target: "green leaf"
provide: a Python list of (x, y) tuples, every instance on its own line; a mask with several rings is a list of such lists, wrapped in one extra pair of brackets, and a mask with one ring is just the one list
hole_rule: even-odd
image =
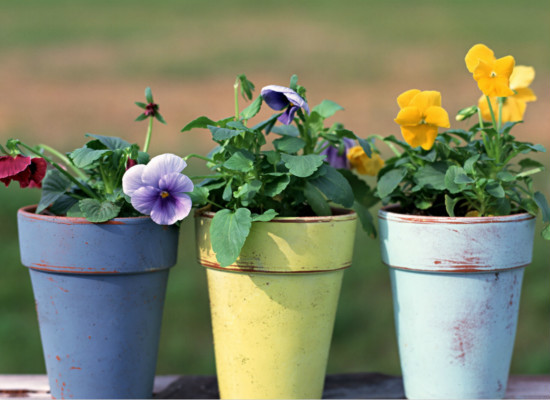
[(161, 114), (157, 112), (155, 115), (155, 117), (160, 123), (161, 121), (161, 123), (166, 125), (166, 121), (165, 120)]
[(145, 152), (139, 151), (138, 154), (137, 160), (136, 160), (138, 164), (146, 164), (149, 162), (150, 158), (149, 154)]
[(341, 169), (337, 171), (339, 171), (348, 181), (352, 189), (355, 198), (355, 202), (357, 202), (367, 209), (373, 206), (379, 202), (379, 198), (375, 196), (375, 193), (365, 181), (361, 179), (355, 174), (349, 170), (345, 169)]
[(415, 200), (415, 202), (414, 203), (416, 208), (420, 210), (425, 210), (430, 208), (433, 204), (433, 202), (423, 198), (422, 198)]
[(550, 208), (546, 199), (544, 195), (540, 192), (536, 192), (534, 195), (534, 200), (541, 211), (544, 223), (545, 222), (550, 222)]
[(475, 170), (475, 168), (474, 168), (476, 163), (479, 159), (480, 158), (480, 154), (476, 154), (467, 159), (464, 164), (464, 171), (468, 174), (473, 174)]
[(323, 100), (321, 103), (313, 108), (313, 111), (316, 111), (319, 115), (325, 119), (333, 115), (338, 111), (340, 110), (344, 110), (345, 109), (336, 103), (330, 100)]
[(306, 182), (303, 194), (306, 198), (309, 205), (315, 213), (319, 216), (327, 216), (332, 215), (330, 207), (327, 201), (318, 189), (314, 186), (308, 182)]
[(507, 171), (499, 171), (496, 176), (500, 181), (507, 182), (512, 182), (516, 179), (515, 175)]
[(445, 190), (445, 177), (446, 167), (447, 167), (445, 163), (435, 163), (433, 164), (427, 164), (426, 166), (419, 168), (417, 172), (414, 174), (414, 178), (417, 184), (423, 188), (429, 189), (440, 190)]
[(200, 206), (206, 204), (208, 199), (209, 193), (209, 191), (207, 187), (195, 185), (193, 191), (189, 193), (187, 193), (191, 199), (193, 204), (193, 206)]
[(329, 201), (330, 200), (347, 208), (352, 207), (354, 202), (354, 197), (352, 189), (347, 179), (334, 168), (327, 164), (323, 164), (319, 171), (321, 175), (314, 179), (308, 181), (323, 193)]
[(240, 82), (241, 88), (241, 95), (246, 99), (251, 100), (253, 95), (252, 94), (255, 88), (255, 85), (250, 81), (247, 78), (244, 74), (241, 74), (237, 76), (237, 78)]
[(287, 174), (283, 174), (276, 177), (270, 181), (265, 183), (263, 195), (269, 197), (273, 197), (279, 194), (284, 191), (290, 182), (290, 176)]
[(62, 196), (63, 196), (70, 187), (72, 183), (68, 178), (56, 169), (49, 169), (46, 174), (42, 182), (41, 198), (37, 207), (36, 213), (40, 213)]
[(531, 170), (524, 171), (516, 175), (516, 178), (519, 178), (535, 174), (536, 173), (543, 171), (545, 169), (544, 167), (540, 167), (540, 168), (531, 169)]
[(494, 182), (489, 182), (485, 187), (485, 189), (488, 193), (497, 198), (503, 198), (505, 197), (505, 193), (503, 188), (499, 182), (496, 182), (492, 181)]
[(86, 168), (88, 167), (107, 153), (112, 152), (109, 150), (94, 150), (90, 148), (86, 147), (82, 147), (73, 151), (73, 152), (69, 154), (69, 158), (72, 160), (74, 165), (78, 168)]
[(370, 237), (375, 238), (377, 233), (376, 234), (376, 229), (374, 225), (373, 218), (367, 207), (363, 206), (360, 202), (355, 202), (353, 208), (356, 212), (358, 216), (363, 228), (367, 233)]
[(139, 115), (138, 114), (138, 118), (137, 116), (134, 121), (138, 122), (141, 121), (142, 121), (148, 118), (148, 116), (147, 116), (143, 113)]
[(455, 217), (454, 210), (455, 207), (459, 199), (450, 197), (451, 196), (445, 195), (445, 204), (446, 210), (447, 212), (450, 217)]
[(211, 223), (210, 231), (212, 247), (215, 253), (218, 261), (222, 267), (226, 267), (232, 264), (237, 259), (246, 240), (249, 234), (252, 221), (250, 210), (243, 208), (238, 208), (235, 212), (225, 209), (216, 212)]
[(147, 105), (145, 104), (147, 103), (139, 102), (135, 102), (135, 104), (139, 107), (143, 109), (145, 109)]
[(80, 208), (80, 207), (77, 200), (72, 207), (66, 212), (66, 216), (69, 217), (84, 217), (84, 215)]
[(276, 165), (280, 162), (281, 158), (281, 154), (276, 151), (272, 150), (267, 150), (269, 151), (264, 151), (261, 153), (265, 154), (266, 157), (268, 162), (272, 165)]
[(243, 206), (248, 206), (252, 200), (260, 190), (262, 185), (262, 182), (258, 180), (253, 180), (246, 183), (238, 188), (238, 190), (234, 193), (234, 197), (240, 198), (241, 202)]
[(357, 137), (358, 142), (359, 144), (365, 152), (366, 154), (369, 158), (372, 157), (372, 147), (369, 141), (365, 139)]
[(68, 195), (64, 194), (57, 199), (50, 207), (49, 211), (56, 215), (65, 215), (69, 216), (68, 212), (78, 201), (78, 200)]
[(181, 132), (190, 131), (191, 129), (198, 128), (208, 128), (209, 125), (215, 126), (216, 122), (212, 120), (205, 116), (201, 116), (190, 122), (181, 129)]
[(247, 172), (252, 170), (254, 165), (253, 161), (242, 152), (238, 151), (231, 156), (223, 165), (225, 167), (232, 170), (243, 172)]
[(87, 133), (85, 136), (92, 137), (96, 139), (106, 147), (111, 150), (125, 149), (131, 146), (128, 142), (118, 137), (105, 136)]
[(324, 126), (324, 119), (318, 112), (314, 111), (312, 111), (308, 117), (308, 125), (310, 129), (314, 132), (319, 132), (323, 130)]
[(241, 118), (245, 120), (251, 119), (253, 117), (260, 111), (262, 103), (262, 97), (258, 96), (253, 102), (240, 113)]
[(290, 173), (298, 177), (307, 177), (312, 175), (323, 163), (325, 156), (316, 154), (302, 155), (296, 156), (283, 153), (281, 156), (283, 161), (285, 162), (285, 166), (288, 168)]
[(550, 224), (548, 224), (542, 231), (542, 237), (547, 240), (550, 240)]
[(445, 176), (445, 185), (447, 189), (451, 194), (455, 194), (461, 192), (465, 188), (467, 183), (474, 182), (466, 174), (463, 168), (453, 165), (447, 169)]
[(284, 136), (280, 138), (273, 141), (273, 144), (277, 150), (287, 153), (296, 153), (300, 150), (305, 147), (306, 143), (301, 138), (289, 136)]
[(297, 127), (293, 125), (279, 125), (281, 126), (277, 126), (272, 129), (272, 132), (280, 135), (287, 136), (298, 137), (299, 135), (299, 131)]
[(112, 202), (108, 201), (101, 201), (94, 199), (84, 199), (79, 201), (79, 205), (80, 209), (88, 221), (96, 223), (105, 222), (114, 218), (117, 217), (120, 211), (121, 207)]
[(274, 210), (273, 209), (269, 209), (262, 214), (252, 214), (252, 221), (254, 222), (258, 221), (262, 222), (266, 222), (270, 221), (278, 215), (278, 213)]
[(297, 90), (297, 86), (298, 76), (295, 74), (291, 75), (290, 84), (289, 88), (295, 91)]
[(408, 170), (402, 168), (391, 170), (380, 177), (377, 187), (378, 196), (383, 199), (392, 193), (397, 187), (401, 182), (406, 175)]
[(222, 199), (227, 202), (228, 202), (232, 199), (233, 195), (232, 185), (232, 181), (231, 181), (227, 183), (222, 194)]
[(145, 92), (145, 97), (147, 102), (149, 103), (153, 103), (153, 97), (152, 92), (150, 87), (146, 87)]
[(217, 141), (221, 141), (229, 139), (238, 135), (239, 135), (245, 131), (240, 130), (236, 130), (227, 128), (220, 128), (215, 126), (209, 125), (208, 128), (211, 132), (212, 134), (213, 140)]
[(537, 161), (528, 158), (520, 160), (518, 164), (523, 168), (544, 168), (544, 165), (541, 163)]

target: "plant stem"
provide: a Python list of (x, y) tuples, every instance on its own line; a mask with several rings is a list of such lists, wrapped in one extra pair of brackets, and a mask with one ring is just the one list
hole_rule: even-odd
[(498, 99), (498, 127), (497, 131), (500, 133), (501, 128), (502, 124), (502, 110), (504, 99), (500, 97)]
[(238, 93), (239, 83), (239, 79), (237, 78), (234, 84), (234, 92), (235, 110), (235, 120), (238, 121), (239, 119), (239, 108)]
[(184, 157), (183, 160), (186, 161), (190, 158), (195, 158), (202, 159), (202, 160), (214, 163), (215, 161), (213, 160), (198, 154), (193, 153)]
[(479, 119), (479, 124), (481, 129), (484, 129), (484, 125), (482, 116), (480, 108), (478, 106), (477, 110)]
[(191, 180), (208, 179), (214, 179), (224, 177), (224, 175), (203, 175), (199, 176), (195, 176), (189, 177)]
[(153, 124), (154, 117), (150, 116), (152, 117), (149, 117), (149, 123), (146, 135), (146, 138), (145, 143), (143, 148), (143, 152), (147, 152), (148, 150), (152, 134)]
[[(497, 128), (497, 124), (495, 116), (491, 102), (489, 96), (486, 96), (486, 98), (490, 112), (493, 124), (493, 127)], [(498, 134), (498, 131), (497, 132)]]
[(386, 144), (398, 158), (401, 154), (398, 149), (394, 146), (394, 144), (390, 142), (385, 140), (381, 135), (376, 134), (370, 136), (378, 139)]
[(86, 180), (88, 179), (88, 176), (81, 171), (80, 169), (73, 165), (73, 164), (66, 156), (55, 149), (47, 145), (41, 144), (37, 146), (52, 154), (58, 158), (65, 163), (67, 167), (71, 168), (71, 170), (77, 174), (81, 179)]

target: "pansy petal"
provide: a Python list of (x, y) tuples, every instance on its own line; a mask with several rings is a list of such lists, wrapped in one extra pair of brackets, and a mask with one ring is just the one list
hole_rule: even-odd
[(523, 120), (526, 108), (526, 102), (516, 99), (516, 96), (512, 96), (507, 98), (503, 106), (502, 111), (502, 123), (508, 122), (519, 121)]
[(187, 165), (185, 161), (180, 157), (173, 154), (167, 153), (155, 157), (150, 160), (143, 172), (142, 179), (145, 184), (158, 187), (159, 182), (163, 176), (175, 172), (181, 172)]
[(422, 146), (423, 149), (428, 150), (432, 148), (436, 138), (437, 134), (437, 127), (425, 124), (415, 126), (402, 126), (401, 129), (402, 134), (406, 142), (413, 147)]
[(144, 185), (142, 179), (142, 175), (144, 170), (146, 166), (142, 164), (138, 164), (140, 165), (135, 165), (127, 170), (124, 174), (122, 179), (122, 183), (123, 191), (126, 195), (131, 196), (138, 189)]
[(485, 60), (480, 60), (480, 61), (476, 67), (473, 72), (473, 77), (477, 82), (481, 79), (487, 78), (491, 77), (491, 76), (494, 71), (494, 64), (493, 62), (489, 63), (484, 61)]
[(271, 86), (264, 87), (261, 92), (262, 97), (268, 106), (274, 110), (278, 111), (283, 109), (288, 106), (289, 102), (285, 95), (277, 91), (272, 89), (272, 87), (277, 87), (274, 85), (269, 85)]
[(134, 192), (131, 197), (131, 201), (132, 205), (135, 209), (143, 214), (148, 215), (150, 214), (158, 200), (161, 199), (160, 193), (158, 189), (150, 186), (143, 186)]
[(497, 75), (507, 77), (505, 78), (509, 79), (514, 69), (515, 64), (515, 60), (513, 56), (505, 56), (495, 61), (494, 65), (494, 69)]
[(423, 91), (420, 93), (411, 100), (410, 106), (418, 107), (421, 113), (424, 113), (426, 109), (432, 106), (441, 106), (441, 96), (440, 92), (436, 91)]
[(291, 124), (294, 119), (294, 116), (299, 107), (295, 106), (289, 106), (285, 111), (285, 112), (278, 117), (278, 120), (285, 125), (287, 125)]
[(519, 65), (514, 67), (513, 71), (510, 77), (510, 88), (514, 90), (521, 88), (527, 88), (531, 84), (535, 77), (535, 71), (533, 67), (527, 66)]
[(417, 107), (406, 107), (401, 109), (398, 114), (394, 121), (398, 124), (402, 126), (414, 126), (420, 124), (422, 119), (422, 115), (420, 111)]
[(450, 128), (449, 117), (447, 111), (441, 107), (435, 106), (427, 108), (426, 112), (425, 123), (444, 128)]
[(180, 220), (184, 219), (189, 213), (192, 206), (192, 202), (189, 196), (183, 194), (176, 196), (171, 196), (164, 199), (161, 198), (154, 206), (151, 212), (151, 217), (154, 222), (160, 225), (171, 225)]
[(510, 98), (514, 98), (525, 102), (529, 102), (536, 101), (537, 99), (536, 95), (534, 93), (530, 88), (525, 87), (523, 88), (519, 88), (515, 90), (516, 94)]
[(398, 96), (397, 101), (398, 105), (402, 108), (409, 106), (409, 105), (411, 101), (415, 96), (421, 92), (420, 90), (416, 89), (412, 89), (403, 93)]
[(159, 189), (167, 192), (171, 194), (180, 193), (188, 193), (193, 191), (194, 186), (190, 178), (185, 175), (178, 173), (172, 173), (166, 175), (162, 177), (159, 183)]
[(31, 163), (31, 157), (21, 156), (23, 155), (18, 155), (14, 157), (8, 155), (0, 157), (0, 178), (7, 178), (16, 175), (21, 172), (25, 170)]
[(495, 60), (494, 52), (486, 46), (482, 44), (476, 44), (469, 50), (465, 57), (465, 61), (467, 68), (469, 72), (473, 73), (476, 68), (481, 60), (485, 61), (485, 62), (489, 63)]

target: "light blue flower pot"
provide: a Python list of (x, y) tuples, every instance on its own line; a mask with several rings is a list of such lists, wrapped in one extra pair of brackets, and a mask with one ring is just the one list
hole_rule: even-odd
[(103, 224), (93, 224), (84, 219), (33, 214), (34, 207), (27, 207), (18, 211), (19, 239), (22, 263), (29, 268), (35, 299), (46, 366), (53, 398), (147, 398), (152, 396), (163, 307), (169, 268), (176, 263), (179, 228), (158, 226), (147, 217), (129, 218), (118, 218)]
[(379, 214), (379, 226), (383, 261), (390, 267), (397, 337), (406, 396), (410, 399), (467, 399), (502, 398), (505, 394), (514, 343), (524, 267), (531, 263), (535, 222), (535, 218), (525, 213), (502, 217), (462, 218), (413, 216), (381, 210)]

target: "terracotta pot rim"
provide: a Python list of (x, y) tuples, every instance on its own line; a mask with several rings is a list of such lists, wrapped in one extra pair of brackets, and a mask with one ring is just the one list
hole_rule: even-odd
[[(273, 223), (322, 223), (338, 221), (343, 221), (356, 219), (357, 215), (355, 211), (351, 209), (337, 208), (332, 208), (333, 212), (337, 213), (336, 215), (326, 216), (319, 216), (297, 217), (278, 217), (266, 222)], [(208, 211), (204, 211), (202, 212), (198, 211), (195, 213), (195, 217), (200, 218), (207, 218), (212, 219), (216, 212)], [(259, 222), (263, 222), (261, 221), (257, 221), (253, 223)]]
[(426, 216), (398, 213), (391, 210), (399, 209), (399, 205), (389, 205), (381, 208), (378, 212), (378, 218), (392, 221), (410, 223), (437, 224), (474, 224), (497, 223), (508, 223), (517, 222), (535, 219), (536, 217), (526, 212), (522, 213), (514, 214), (503, 216), (471, 217), (454, 217)]
[(150, 216), (128, 217), (118, 217), (102, 223), (96, 223), (89, 221), (84, 217), (72, 217), (52, 215), (36, 214), (35, 211), (38, 205), (28, 205), (30, 206), (25, 206), (19, 209), (17, 213), (22, 215), (26, 218), (45, 221), (55, 223), (71, 224), (80, 225), (86, 224), (93, 225), (114, 225), (137, 224), (142, 222), (151, 221)]

